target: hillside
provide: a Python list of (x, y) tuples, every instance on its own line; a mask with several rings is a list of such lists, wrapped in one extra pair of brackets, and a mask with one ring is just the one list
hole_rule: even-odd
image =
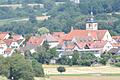
[[(120, 18), (119, 11), (120, 11), (119, 7), (120, 3), (119, 5), (120, 0), (114, 0), (116, 1), (110, 0), (88, 0), (81, 0), (80, 4), (77, 4), (68, 0), (64, 1), (65, 0), (28, 0), (30, 1), (22, 0), (8, 0), (10, 1), (4, 0), (0, 0), (1, 5), (0, 10), (0, 26), (1, 30), (0, 31), (7, 31), (14, 32), (20, 34), (36, 33), (38, 28), (43, 27), (47, 27), (51, 32), (56, 31), (60, 31), (69, 32), (71, 28), (71, 26), (74, 26), (74, 28), (84, 29), (85, 27), (85, 23), (87, 18), (89, 18), (89, 15), (91, 11), (93, 11), (96, 21), (99, 22), (99, 29), (106, 29), (110, 30), (111, 34), (114, 35), (119, 35), (120, 31), (120, 22), (119, 24)], [(37, 21), (36, 18), (36, 16), (44, 16), (42, 15), (52, 16), (47, 20), (41, 21)], [(30, 20), (21, 21), (22, 19), (26, 19), (24, 18), (30, 18)], [(39, 5), (37, 4), (41, 4), (44, 6), (42, 7)], [(32, 6), (29, 6), (29, 4), (32, 4)], [(11, 6), (12, 4), (12, 8)], [(17, 7), (18, 6), (20, 7)]]

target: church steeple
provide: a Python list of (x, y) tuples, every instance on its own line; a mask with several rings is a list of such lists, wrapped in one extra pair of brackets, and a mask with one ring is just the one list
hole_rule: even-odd
[(95, 21), (94, 16), (92, 11), (91, 14), (89, 18), (86, 23), (86, 30), (98, 30), (98, 23)]

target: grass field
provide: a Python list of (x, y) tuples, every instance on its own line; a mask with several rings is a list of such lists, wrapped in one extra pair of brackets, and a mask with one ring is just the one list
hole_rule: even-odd
[[(97, 74), (95, 73), (100, 74), (120, 74), (120, 68), (117, 67), (107, 66), (93, 67), (81, 67), (75, 66), (71, 67), (67, 66), (63, 66), (66, 68), (66, 72), (62, 73), (65, 74)], [(57, 74), (61, 74), (57, 71), (57, 67), (60, 65), (43, 65), (45, 73), (45, 74), (50, 75)]]
[(108, 66), (92, 67), (83, 67), (73, 66), (71, 67), (67, 66), (63, 66), (66, 68), (66, 72), (62, 73), (62, 74), (58, 72), (57, 71), (57, 67), (61, 65), (43, 65), (45, 71), (45, 75), (46, 74), (50, 76), (50, 80), (120, 80), (120, 68), (116, 67)]

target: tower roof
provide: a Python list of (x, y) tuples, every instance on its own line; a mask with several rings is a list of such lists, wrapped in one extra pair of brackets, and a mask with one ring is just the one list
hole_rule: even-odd
[(97, 21), (94, 19), (94, 15), (92, 11), (90, 14), (90, 16), (87, 20), (87, 23), (93, 23)]

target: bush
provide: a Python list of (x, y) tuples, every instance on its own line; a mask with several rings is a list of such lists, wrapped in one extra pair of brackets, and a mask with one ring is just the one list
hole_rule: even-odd
[(102, 58), (101, 57), (100, 62), (102, 65), (106, 65), (108, 60), (104, 59), (106, 58)]
[(115, 66), (120, 67), (120, 62), (118, 62), (114, 64)]
[(58, 72), (60, 72), (61, 73), (66, 71), (65, 67), (61, 67), (61, 66), (57, 68)]
[(91, 64), (92, 64), (90, 60), (81, 60), (80, 62), (79, 60), (79, 65), (86, 66), (91, 66)]

